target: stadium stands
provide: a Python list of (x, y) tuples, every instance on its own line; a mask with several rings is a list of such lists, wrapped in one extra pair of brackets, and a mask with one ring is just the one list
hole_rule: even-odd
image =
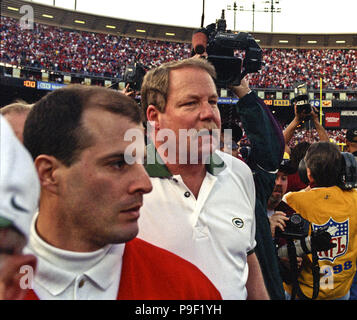
[[(33, 30), (19, 30), (18, 20), (10, 17), (1, 16), (0, 30), (1, 34), (0, 57), (0, 63), (10, 66), (21, 67), (21, 78), (43, 81), (41, 71), (50, 72), (49, 82), (64, 83), (63, 75), (68, 74), (72, 76), (72, 83), (83, 82), (84, 77), (91, 77), (91, 84), (103, 85), (103, 78), (122, 81), (126, 66), (135, 61), (139, 61), (149, 68), (167, 61), (188, 58), (191, 54), (191, 43), (154, 40), (62, 28), (35, 22)], [(319, 88), (320, 76), (323, 80), (323, 87), (333, 93), (332, 99), (340, 98), (338, 92), (346, 91), (346, 100), (357, 100), (357, 55), (355, 49), (307, 49), (263, 48), (263, 58), (264, 64), (260, 73), (250, 74), (250, 84), (253, 88), (264, 91), (264, 100), (273, 102), (277, 91), (282, 91), (282, 99), (289, 100), (289, 93), (297, 82), (306, 82), (315, 95), (314, 99), (319, 99)], [(313, 142), (319, 140), (315, 129), (300, 127), (288, 145), (292, 147), (302, 141)], [(345, 142), (345, 129), (338, 129), (331, 130), (326, 128), (330, 139), (340, 144)], [(290, 121), (292, 110), (279, 120), (283, 126)], [(345, 125), (350, 126), (344, 119), (351, 119), (341, 115), (341, 128)], [(282, 109), (277, 106), (276, 112), (281, 114)], [(330, 112), (340, 112), (339, 109), (330, 109)], [(271, 104), (273, 111), (275, 105)]]
[[(299, 127), (301, 128), (296, 129), (294, 133), (294, 135), (290, 141), (289, 140), (288, 146), (292, 148), (297, 144), (304, 141), (311, 143), (317, 142), (320, 141), (317, 131), (313, 128), (309, 128), (307, 129), (303, 127)], [(327, 133), (330, 140), (331, 141), (336, 143), (341, 146), (345, 144), (346, 129), (336, 129), (334, 130), (326, 130)]]
[(74, 73), (81, 73), (85, 75), (96, 75), (114, 78), (122, 78), (126, 65), (138, 60), (148, 67), (158, 65), (165, 61), (190, 57), (190, 44), (175, 43), (122, 37), (96, 33), (73, 31), (51, 26), (36, 23), (34, 30), (19, 30), (19, 23), (14, 19), (1, 16), (1, 24), (0, 28), (2, 41), (1, 46), (1, 61), (15, 65), (55, 71)]
[[(106, 34), (72, 30), (35, 23), (35, 30), (28, 31), (24, 30), (20, 32), (17, 20), (9, 17), (1, 17), (1, 62), (13, 65), (51, 71), (121, 79), (123, 75), (126, 65), (138, 60), (149, 68), (167, 61), (189, 57), (191, 53), (190, 43), (180, 43), (124, 37)], [(263, 59), (264, 65), (260, 73), (251, 74), (250, 84), (256, 88), (292, 89), (297, 82), (306, 82), (311, 89), (318, 89), (321, 76), (323, 80), (323, 87), (329, 89), (340, 89), (357, 90), (357, 55), (354, 49), (263, 49), (264, 55)], [(55, 80), (62, 81), (60, 77)], [(352, 98), (351, 94), (346, 98)]]
[(252, 75), (251, 83), (256, 87), (261, 88), (291, 88), (294, 82), (306, 82), (311, 89), (319, 89), (320, 76), (323, 80), (323, 86), (329, 89), (357, 89), (357, 57), (356, 50), (324, 49), (317, 50), (313, 49), (309, 50), (305, 49), (264, 49), (264, 55), (263, 60), (265, 63), (260, 73)]

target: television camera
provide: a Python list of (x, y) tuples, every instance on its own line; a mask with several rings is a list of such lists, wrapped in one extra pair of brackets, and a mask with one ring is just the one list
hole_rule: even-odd
[[(254, 73), (260, 71), (262, 64), (262, 50), (250, 33), (240, 32), (236, 33), (226, 29), (226, 23), (224, 11), (223, 9), (221, 17), (216, 23), (209, 24), (206, 28), (200, 28), (193, 33), (192, 40), (192, 46), (193, 48), (192, 55), (207, 53), (207, 58), (215, 67), (217, 74), (216, 83), (217, 87), (224, 88), (233, 85), (239, 85), (242, 79), (249, 73)], [(244, 59), (235, 56), (235, 50), (244, 50), (245, 54)]]

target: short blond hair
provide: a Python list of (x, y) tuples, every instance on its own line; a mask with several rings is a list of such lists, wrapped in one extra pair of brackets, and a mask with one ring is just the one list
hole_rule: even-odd
[(209, 62), (205, 59), (194, 57), (187, 59), (176, 61), (167, 62), (156, 68), (149, 70), (144, 77), (141, 89), (141, 105), (145, 115), (147, 109), (149, 105), (155, 105), (160, 112), (165, 112), (165, 108), (167, 101), (168, 92), (169, 88), (169, 75), (171, 70), (175, 70), (180, 69), (187, 67), (191, 67), (201, 69), (206, 71), (212, 78), (214, 81), (216, 78), (216, 72), (214, 66)]

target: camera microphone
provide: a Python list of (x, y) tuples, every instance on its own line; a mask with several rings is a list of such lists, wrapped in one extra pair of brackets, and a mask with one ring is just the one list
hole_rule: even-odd
[(201, 30), (199, 30), (193, 34), (192, 39), (192, 46), (196, 54), (202, 54), (206, 51), (207, 43), (207, 39), (208, 41), (207, 35)]

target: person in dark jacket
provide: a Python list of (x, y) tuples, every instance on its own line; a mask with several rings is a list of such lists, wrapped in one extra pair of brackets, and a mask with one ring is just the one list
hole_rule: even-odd
[[(259, 261), (266, 287), (271, 299), (276, 300), (284, 300), (285, 298), (282, 279), (279, 272), (278, 261), (267, 215), (267, 202), (274, 188), (276, 175), (282, 159), (284, 151), (284, 139), (282, 131), (279, 125), (264, 102), (253, 92), (238, 100), (237, 111), (248, 139), (250, 141), (251, 151), (246, 163), (252, 168), (256, 189), (256, 205), (255, 209), (256, 221), (256, 246), (255, 251)], [(248, 85), (247, 79), (243, 79), (237, 90), (244, 90)]]

